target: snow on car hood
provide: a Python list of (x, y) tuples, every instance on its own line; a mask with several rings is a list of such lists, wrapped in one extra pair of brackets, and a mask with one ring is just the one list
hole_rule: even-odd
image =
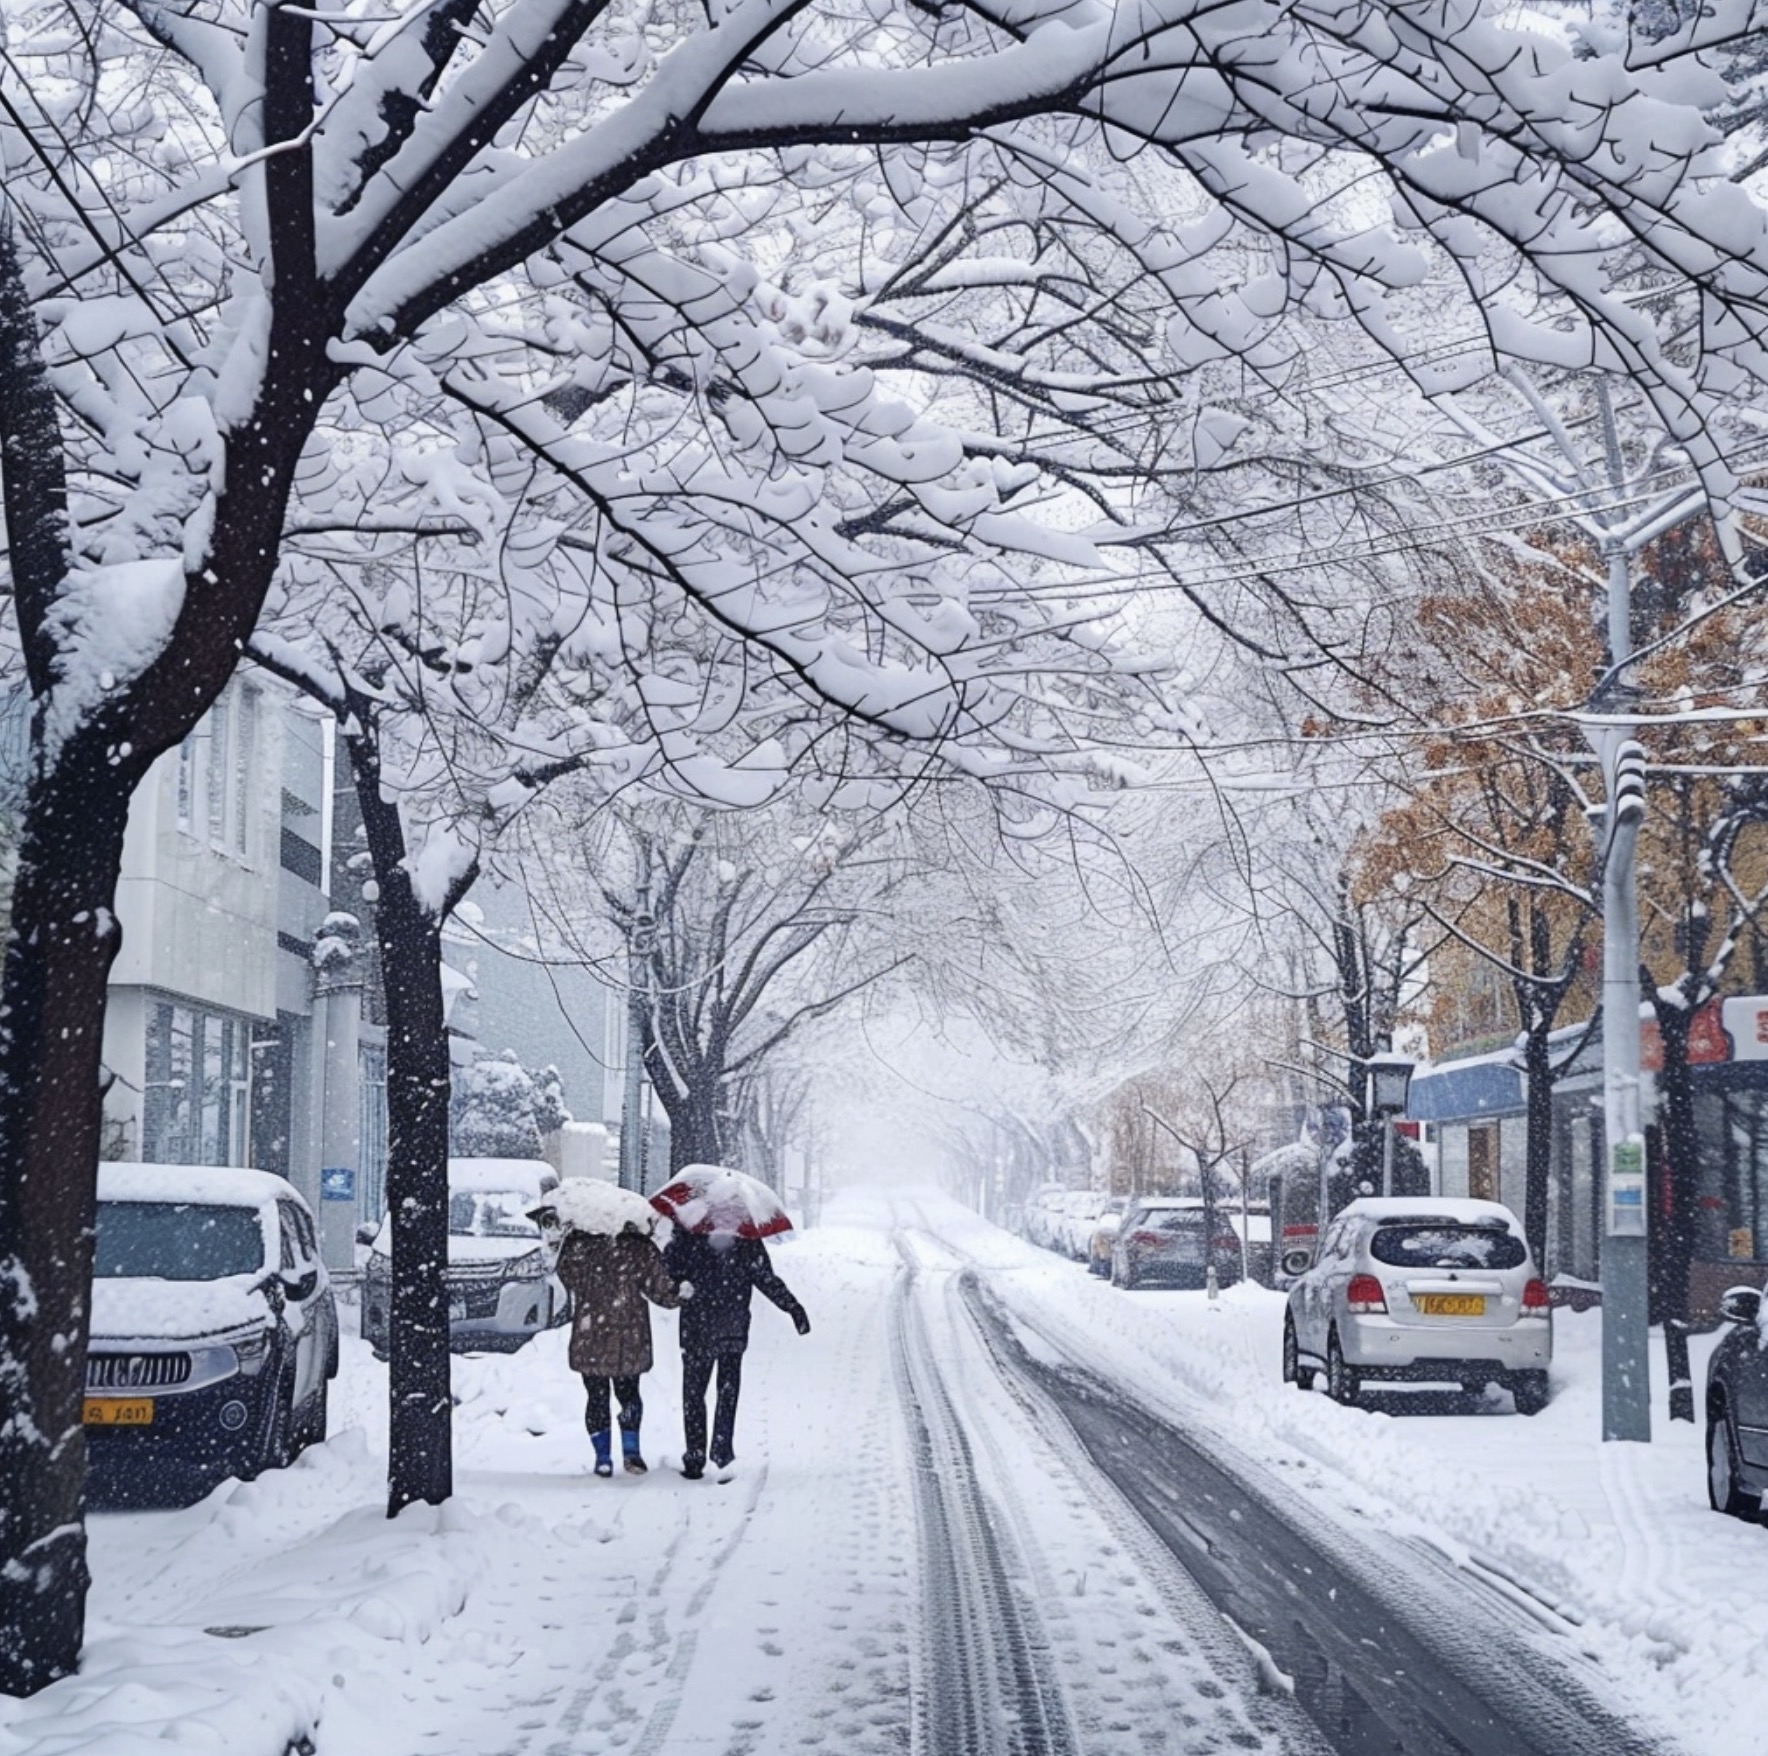
[[(542, 1239), (537, 1230), (533, 1235), (514, 1237), (490, 1237), (450, 1234), (448, 1241), (448, 1259), (451, 1265), (506, 1261), (541, 1249)], [(372, 1245), (375, 1256), (385, 1258), (391, 1255), (391, 1227), (384, 1222)]]
[(513, 1237), (487, 1237), (451, 1235), (449, 1239), (449, 1260), (451, 1264), (502, 1261), (538, 1252), (543, 1242), (537, 1233), (531, 1236)]
[(101, 1278), (92, 1282), (92, 1342), (113, 1340), (198, 1339), (249, 1326), (263, 1326), (271, 1320), (270, 1308), (262, 1293), (256, 1290), (258, 1276), (240, 1275), (213, 1281), (174, 1281), (152, 1278)]

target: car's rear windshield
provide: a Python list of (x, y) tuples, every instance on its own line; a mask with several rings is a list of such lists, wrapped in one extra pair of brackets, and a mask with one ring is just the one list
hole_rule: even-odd
[(527, 1217), (525, 1209), (535, 1205), (537, 1196), (513, 1192), (455, 1192), (450, 1195), (449, 1230), (452, 1235), (491, 1238), (526, 1238), (539, 1236), (537, 1224)]
[(101, 1201), (97, 1207), (94, 1276), (105, 1278), (154, 1278), (178, 1281), (204, 1281), (257, 1272), (265, 1267), (264, 1234), (258, 1210), (248, 1207), (154, 1201)]
[(1186, 1210), (1158, 1209), (1142, 1213), (1136, 1217), (1136, 1225), (1149, 1229), (1175, 1233), (1203, 1229), (1205, 1216), (1201, 1210), (1191, 1209)]
[(1494, 1226), (1429, 1223), (1380, 1226), (1371, 1239), (1370, 1252), (1378, 1262), (1402, 1268), (1511, 1269), (1521, 1266), (1526, 1259), (1525, 1241), (1506, 1229)]

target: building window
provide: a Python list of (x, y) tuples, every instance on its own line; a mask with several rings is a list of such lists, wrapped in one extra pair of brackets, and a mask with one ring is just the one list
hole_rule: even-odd
[(224, 841), (227, 798), (229, 732), (231, 700), (229, 694), (223, 693), (212, 706), (207, 716), (208, 726), (206, 757), (206, 800), (207, 806), (206, 833), (212, 842)]
[(276, 1023), (251, 1025), (248, 1163), (257, 1168), (287, 1177), (290, 1172), (290, 1138), (293, 1114), (294, 1037), (298, 1022), (286, 1014), (279, 1014)]
[(142, 1158), (147, 1163), (244, 1164), (249, 1091), (248, 1028), (244, 1021), (160, 1001), (152, 1006), (148, 1023), (142, 1125)]
[(388, 1155), (387, 1071), (385, 1050), (379, 1046), (363, 1045), (360, 1049), (360, 1125), (359, 1148), (362, 1172), (361, 1213), (376, 1219), (386, 1210), (385, 1183)]
[(253, 685), (232, 685), (214, 702), (197, 733), (187, 738), (180, 748), (177, 781), (177, 814), (180, 830), (205, 837), (212, 846), (249, 863), (253, 852), (251, 841), (259, 725), (262, 707), (262, 691)]
[(323, 873), (323, 862), (320, 849), (286, 826), (281, 829), (280, 862), (282, 869), (316, 887), (320, 886)]
[(257, 730), (261, 690), (249, 685), (240, 687), (236, 709), (232, 758), (234, 774), (234, 794), (230, 839), (233, 850), (242, 860), (250, 858), (249, 837), (252, 797), (252, 776), (256, 752)]
[(179, 751), (177, 775), (177, 821), (179, 829), (187, 834), (192, 832), (196, 790), (197, 738), (193, 731), (183, 739)]
[(1699, 1144), (1694, 1222), (1696, 1255), (1705, 1260), (1758, 1261), (1768, 1252), (1768, 1090), (1743, 1088), (1695, 1093), (1694, 1106)]
[(1494, 1201), (1500, 1200), (1500, 1180), (1499, 1125), (1494, 1123), (1469, 1126), (1467, 1137), (1468, 1151), (1468, 1195), (1475, 1200)]

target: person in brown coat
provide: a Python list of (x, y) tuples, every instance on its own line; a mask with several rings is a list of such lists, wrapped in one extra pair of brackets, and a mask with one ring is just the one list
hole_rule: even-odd
[(556, 1272), (573, 1300), (573, 1324), (568, 1357), (571, 1368), (582, 1375), (587, 1393), (585, 1421), (596, 1454), (595, 1475), (612, 1476), (609, 1387), (618, 1403), (625, 1471), (641, 1475), (647, 1468), (640, 1450), (641, 1403), (638, 1380), (654, 1364), (648, 1301), (664, 1308), (676, 1308), (693, 1288), (672, 1278), (653, 1239), (629, 1223), (616, 1237), (570, 1230), (561, 1243)]

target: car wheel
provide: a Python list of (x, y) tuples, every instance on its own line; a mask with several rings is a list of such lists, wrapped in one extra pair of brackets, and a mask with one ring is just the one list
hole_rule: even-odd
[(1335, 1328), (1329, 1336), (1327, 1367), (1327, 1389), (1332, 1400), (1348, 1406), (1357, 1402), (1361, 1386), (1357, 1375), (1344, 1360), (1338, 1335)]
[(1713, 1510), (1729, 1516), (1753, 1522), (1759, 1519), (1760, 1501), (1739, 1489), (1740, 1473), (1735, 1435), (1727, 1407), (1722, 1402), (1709, 1411), (1706, 1442), (1709, 1501)]
[(1548, 1376), (1544, 1370), (1531, 1370), (1515, 1373), (1510, 1383), (1516, 1411), (1521, 1416), (1532, 1416), (1540, 1413), (1548, 1406), (1549, 1398)]
[(284, 1378), (272, 1393), (272, 1403), (258, 1455), (247, 1469), (241, 1471), (242, 1479), (251, 1480), (266, 1470), (286, 1468), (295, 1454), (294, 1412), (291, 1406), (292, 1384)]

